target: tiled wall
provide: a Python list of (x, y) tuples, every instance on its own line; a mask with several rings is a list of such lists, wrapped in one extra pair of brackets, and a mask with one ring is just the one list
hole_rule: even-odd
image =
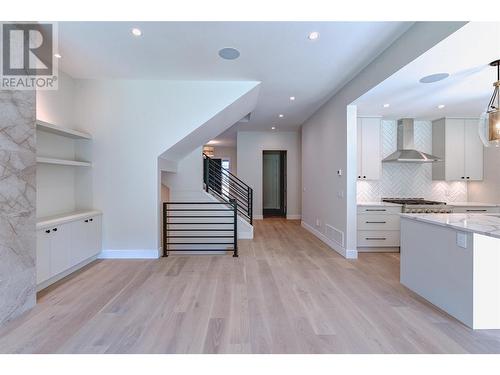
[(35, 153), (35, 91), (14, 91), (0, 90), (0, 324), (15, 317), (35, 305), (36, 286), (35, 253), (35, 203), (36, 197), (35, 178), (36, 174)]
[[(382, 174), (379, 181), (357, 181), (357, 198), (359, 202), (379, 201), (381, 197), (419, 197), (448, 202), (467, 201), (467, 183), (461, 182), (432, 181), (432, 169), (431, 164), (401, 163), (382, 163)], [(382, 159), (397, 150), (397, 121), (383, 120), (381, 125)], [(428, 121), (415, 121), (415, 149), (432, 154), (432, 123)]]

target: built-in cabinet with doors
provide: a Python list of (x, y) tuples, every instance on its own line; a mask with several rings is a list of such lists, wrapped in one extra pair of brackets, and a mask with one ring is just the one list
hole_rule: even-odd
[(37, 245), (36, 252), (37, 290), (42, 289), (82, 267), (95, 259), (101, 251), (101, 212), (92, 208), (91, 167), (91, 134), (37, 120), (37, 231), (36, 235)]
[(381, 170), (381, 143), (380, 139), (381, 135), (381, 118), (369, 117), (358, 117), (357, 122), (357, 172), (358, 180), (377, 180), (380, 178)]
[(433, 121), (433, 128), (432, 137), (433, 149), (432, 154), (441, 157), (442, 161), (433, 163), (432, 172), (433, 180), (458, 181), (478, 181), (483, 179), (483, 145), (479, 136), (478, 125), (478, 119), (452, 118), (444, 118)]

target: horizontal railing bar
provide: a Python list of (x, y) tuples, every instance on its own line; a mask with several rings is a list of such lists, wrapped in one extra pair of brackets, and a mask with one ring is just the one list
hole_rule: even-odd
[(232, 242), (214, 242), (210, 243), (204, 242), (186, 242), (182, 243), (172, 242), (168, 242), (168, 245), (222, 245), (220, 244), (227, 245), (231, 245), (234, 243)]
[[(206, 231), (213, 231), (230, 232), (234, 229), (230, 229), (212, 228), (208, 229), (204, 229), (198, 228), (192, 229), (179, 228), (181, 229), (167, 229), (168, 232), (179, 231), (184, 231), (193, 232), (197, 231), (201, 232)], [(169, 224), (174, 225), (174, 224), (169, 223)], [(210, 224), (212, 223), (208, 223), (206, 224)], [(233, 224), (232, 222), (231, 225)]]
[(212, 187), (209, 188), (221, 197), (222, 199), (229, 198), (227, 199), (232, 198), (234, 197), (237, 201), (237, 202), (241, 202), (243, 204), (238, 203), (238, 207), (242, 207), (247, 208), (246, 205), (247, 205), (246, 201), (247, 199), (243, 197), (236, 195), (230, 196), (232, 195), (225, 194), (225, 192), (220, 192)]
[[(201, 225), (209, 224), (212, 225), (233, 225), (234, 223), (234, 221), (230, 222), (168, 222), (169, 225), (194, 225), (192, 224)], [(229, 229), (227, 230), (231, 230), (233, 229)]]
[(225, 236), (216, 236), (204, 235), (206, 236), (200, 235), (202, 236), (194, 235), (182, 236), (178, 235), (170, 236), (172, 235), (167, 235), (166, 238), (233, 238), (234, 236), (235, 235)]
[(232, 218), (233, 216), (234, 215), (228, 216), (230, 215), (219, 215), (221, 216), (213, 215), (171, 215), (166, 216), (169, 218)]
[(174, 251), (211, 251), (232, 251), (235, 249), (231, 248), (227, 248), (221, 249), (216, 248), (214, 249), (168, 249), (167, 252)]
[(204, 201), (200, 202), (165, 202), (163, 203), (167, 205), (176, 204), (232, 204), (229, 202), (223, 203), (219, 202), (215, 202)]
[(178, 211), (176, 212), (183, 211), (181, 212), (187, 211), (194, 212), (192, 211), (199, 212), (208, 212), (219, 211), (223, 211), (227, 212), (229, 211), (233, 211), (233, 209), (232, 208), (228, 209), (198, 209), (192, 208), (194, 209), (164, 209), (167, 211)]

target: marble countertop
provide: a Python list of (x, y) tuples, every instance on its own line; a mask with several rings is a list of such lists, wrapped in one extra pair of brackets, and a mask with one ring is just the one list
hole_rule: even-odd
[(500, 206), (500, 204), (496, 203), (473, 202), (447, 202), (447, 205), (452, 206), (456, 206), (475, 207), (496, 207)]
[(424, 222), (437, 225), (451, 228), (457, 230), (476, 233), (500, 239), (500, 214), (471, 214), (454, 213), (450, 214), (401, 214), (401, 217), (408, 219)]
[(48, 217), (38, 218), (36, 224), (36, 230), (44, 229), (48, 227), (59, 225), (70, 222), (82, 219), (91, 216), (102, 215), (102, 212), (98, 210), (79, 210), (81, 211), (76, 211), (68, 213), (50, 216)]
[(375, 202), (357, 202), (357, 206), (393, 206), (400, 207), (403, 205), (388, 202), (384, 202), (379, 201)]

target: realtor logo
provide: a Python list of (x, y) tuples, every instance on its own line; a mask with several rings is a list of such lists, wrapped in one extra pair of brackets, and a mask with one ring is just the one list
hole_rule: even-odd
[(53, 23), (2, 23), (1, 48), (1, 66), (0, 89), (11, 90), (53, 90), (57, 89), (57, 59), (53, 58), (56, 45), (56, 25)]

